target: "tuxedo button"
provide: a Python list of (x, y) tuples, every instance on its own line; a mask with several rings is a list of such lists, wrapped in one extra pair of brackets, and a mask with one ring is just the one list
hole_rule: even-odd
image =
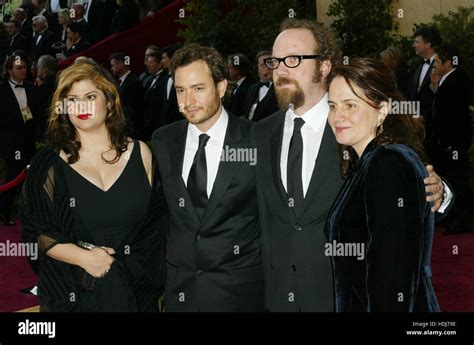
[(196, 238), (197, 240), (201, 240), (201, 236), (199, 235), (197, 235)]
[(199, 276), (203, 274), (203, 270), (198, 270), (197, 273), (198, 277)]
[(302, 227), (299, 225), (295, 225), (294, 227), (296, 231), (302, 231)]
[(295, 265), (291, 265), (291, 267), (294, 273), (295, 271), (296, 273), (296, 266)]

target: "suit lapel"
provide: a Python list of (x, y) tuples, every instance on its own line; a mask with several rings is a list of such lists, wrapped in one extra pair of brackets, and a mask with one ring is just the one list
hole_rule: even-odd
[[(431, 63), (428, 69), (420, 86), (419, 90), (420, 90), (427, 85), (430, 84), (431, 80), (431, 72), (433, 67), (433, 63)], [(420, 72), (421, 74), (421, 70), (420, 68)]]
[(279, 194), (279, 198), (284, 201), (285, 209), (289, 211), (289, 214), (293, 223), (296, 219), (296, 216), (292, 208), (288, 207), (288, 196), (282, 183), (281, 176), (281, 168), (280, 164), (281, 158), (281, 152), (283, 137), (285, 118), (286, 117), (285, 112), (281, 111), (279, 113), (278, 119), (272, 131), (270, 140), (270, 144), (271, 168), (273, 180), (274, 185)]
[[(14, 103), (17, 116), (19, 116), (20, 117), (22, 122), (23, 122), (23, 115), (22, 117), (20, 106), (12, 89), (11, 88), (10, 83), (7, 78), (5, 81), (5, 89), (9, 94), (10, 96), (7, 98), (11, 100), (11, 104), (13, 105)], [(25, 94), (26, 92), (26, 87), (25, 89)], [(28, 93), (27, 95), (27, 100), (28, 98)]]
[(301, 212), (301, 216), (304, 216), (309, 206), (323, 184), (327, 176), (331, 171), (330, 167), (337, 158), (337, 144), (333, 133), (327, 121), (326, 123), (318, 155), (315, 164), (310, 182), (304, 201), (303, 211)]
[(176, 190), (176, 195), (184, 197), (186, 205), (192, 205), (192, 207), (186, 207), (189, 211), (190, 215), (192, 216), (194, 221), (199, 223), (199, 219), (185, 184), (182, 178), (182, 170), (187, 137), (188, 121), (181, 121), (179, 128), (177, 132), (177, 138), (179, 138), (176, 145), (172, 145), (169, 149), (170, 155), (171, 177), (174, 182)]
[[(212, 213), (223, 196), (235, 173), (238, 170), (236, 162), (228, 162), (222, 159), (219, 164), (218, 171), (206, 209), (201, 219), (201, 223), (204, 223)], [(229, 114), (229, 119), (224, 142), (224, 147), (232, 148), (236, 148), (240, 146), (239, 143), (241, 139), (241, 133), (239, 125), (235, 117)]]

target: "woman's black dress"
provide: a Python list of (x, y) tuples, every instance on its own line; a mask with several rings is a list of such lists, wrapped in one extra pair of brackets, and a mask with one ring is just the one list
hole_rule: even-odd
[[(129, 160), (121, 174), (112, 186), (106, 192), (86, 179), (64, 161), (63, 169), (70, 194), (76, 220), (89, 232), (93, 241), (92, 245), (110, 247), (118, 251), (123, 241), (129, 233), (135, 230), (141, 219), (145, 216), (151, 191), (151, 187), (141, 158), (139, 142), (135, 141)], [(96, 312), (113, 311), (137, 311), (137, 303), (130, 282), (124, 269), (114, 262), (106, 277), (96, 280), (95, 290), (82, 292), (80, 296), (81, 302), (79, 311), (92, 311)]]

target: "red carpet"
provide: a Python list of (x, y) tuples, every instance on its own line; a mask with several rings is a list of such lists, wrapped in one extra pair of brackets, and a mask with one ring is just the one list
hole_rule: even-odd
[[(447, 312), (474, 312), (474, 233), (446, 236), (442, 236), (438, 230), (434, 239), (432, 259), (433, 281), (442, 311)], [(0, 308), (0, 312), (10, 312), (38, 305), (37, 297), (30, 295), (25, 295), (19, 292), (23, 288), (32, 286), (36, 284), (36, 277), (30, 269), (26, 257), (0, 257), (0, 264)], [(21, 225), (13, 227), (0, 226), (0, 243), (13, 242), (20, 240)]]
[[(37, 296), (22, 294), (19, 290), (36, 285), (37, 279), (35, 274), (31, 270), (26, 257), (14, 256), (5, 256), (0, 258), (0, 312), (10, 312), (34, 306), (39, 304)], [(4, 226), (0, 225), (0, 243), (6, 243), (7, 240), (18, 243), (21, 236), (21, 227), (17, 221), (17, 226)]]
[(433, 285), (443, 312), (474, 312), (474, 233), (470, 233), (446, 236), (442, 235), (438, 229), (435, 234), (433, 246), (432, 257)]

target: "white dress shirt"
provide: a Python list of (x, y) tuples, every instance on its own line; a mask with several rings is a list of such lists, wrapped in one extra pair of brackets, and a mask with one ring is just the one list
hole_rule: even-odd
[[(265, 97), (269, 90), (269, 87), (265, 85), (262, 85), (259, 89), (259, 102), (261, 102), (264, 97)], [(272, 84), (272, 82), (271, 81), (270, 84), (270, 88)]]
[(207, 143), (205, 148), (207, 171), (207, 196), (210, 197), (217, 174), (218, 169), (221, 158), (228, 122), (228, 114), (222, 107), (222, 112), (216, 123), (205, 133), (200, 131), (195, 125), (191, 124), (188, 125), (187, 136), (186, 140), (182, 171), (182, 179), (187, 187), (187, 181), (193, 162), (194, 158), (199, 146), (199, 136), (202, 134), (207, 134), (210, 138)]
[(169, 76), (167, 83), (167, 100), (169, 100), (170, 96), (171, 89), (173, 84), (173, 79), (170, 73)]
[(120, 87), (131, 72), (130, 70), (128, 71), (119, 78), (119, 85)]
[(433, 63), (435, 56), (434, 54), (429, 60), (430, 60), (430, 64), (428, 65), (427, 63), (423, 63), (422, 69), (420, 75), (420, 77), (418, 83), (418, 88), (420, 87), (425, 77), (428, 70)]
[(58, 11), (59, 8), (60, 10), (59, 0), (51, 0), (50, 3), (50, 8), (52, 13), (57, 13)]
[[(253, 104), (252, 105), (250, 110), (248, 119), (251, 120), (252, 120), (254, 113), (258, 105), (267, 94), (269, 90), (269, 87), (265, 85), (263, 85), (259, 88), (258, 95), (258, 101), (257, 101)], [(272, 84), (272, 82), (271, 81), (270, 84), (270, 88)]]
[(155, 75), (152, 81), (152, 82), (148, 88), (148, 90), (152, 89), (152, 88), (155, 84), (158, 79), (159, 75), (165, 70), (161, 69), (155, 74)]
[[(9, 79), (9, 83), (15, 96), (20, 109), (21, 110), (22, 110), (28, 107), (27, 100), (26, 92), (24, 87), (20, 88), (16, 88), (15, 86), (16, 84)], [(21, 85), (23, 84), (18, 84)]]
[[(320, 147), (329, 112), (328, 97), (327, 92), (324, 97), (312, 108), (302, 115), (301, 117), (305, 122), (301, 129), (303, 144), (302, 173), (303, 192), (305, 197), (309, 186)], [(283, 186), (287, 191), (287, 165), (289, 148), (294, 126), (294, 119), (298, 116), (289, 108), (285, 115), (284, 128), (280, 161), (281, 177)]]

